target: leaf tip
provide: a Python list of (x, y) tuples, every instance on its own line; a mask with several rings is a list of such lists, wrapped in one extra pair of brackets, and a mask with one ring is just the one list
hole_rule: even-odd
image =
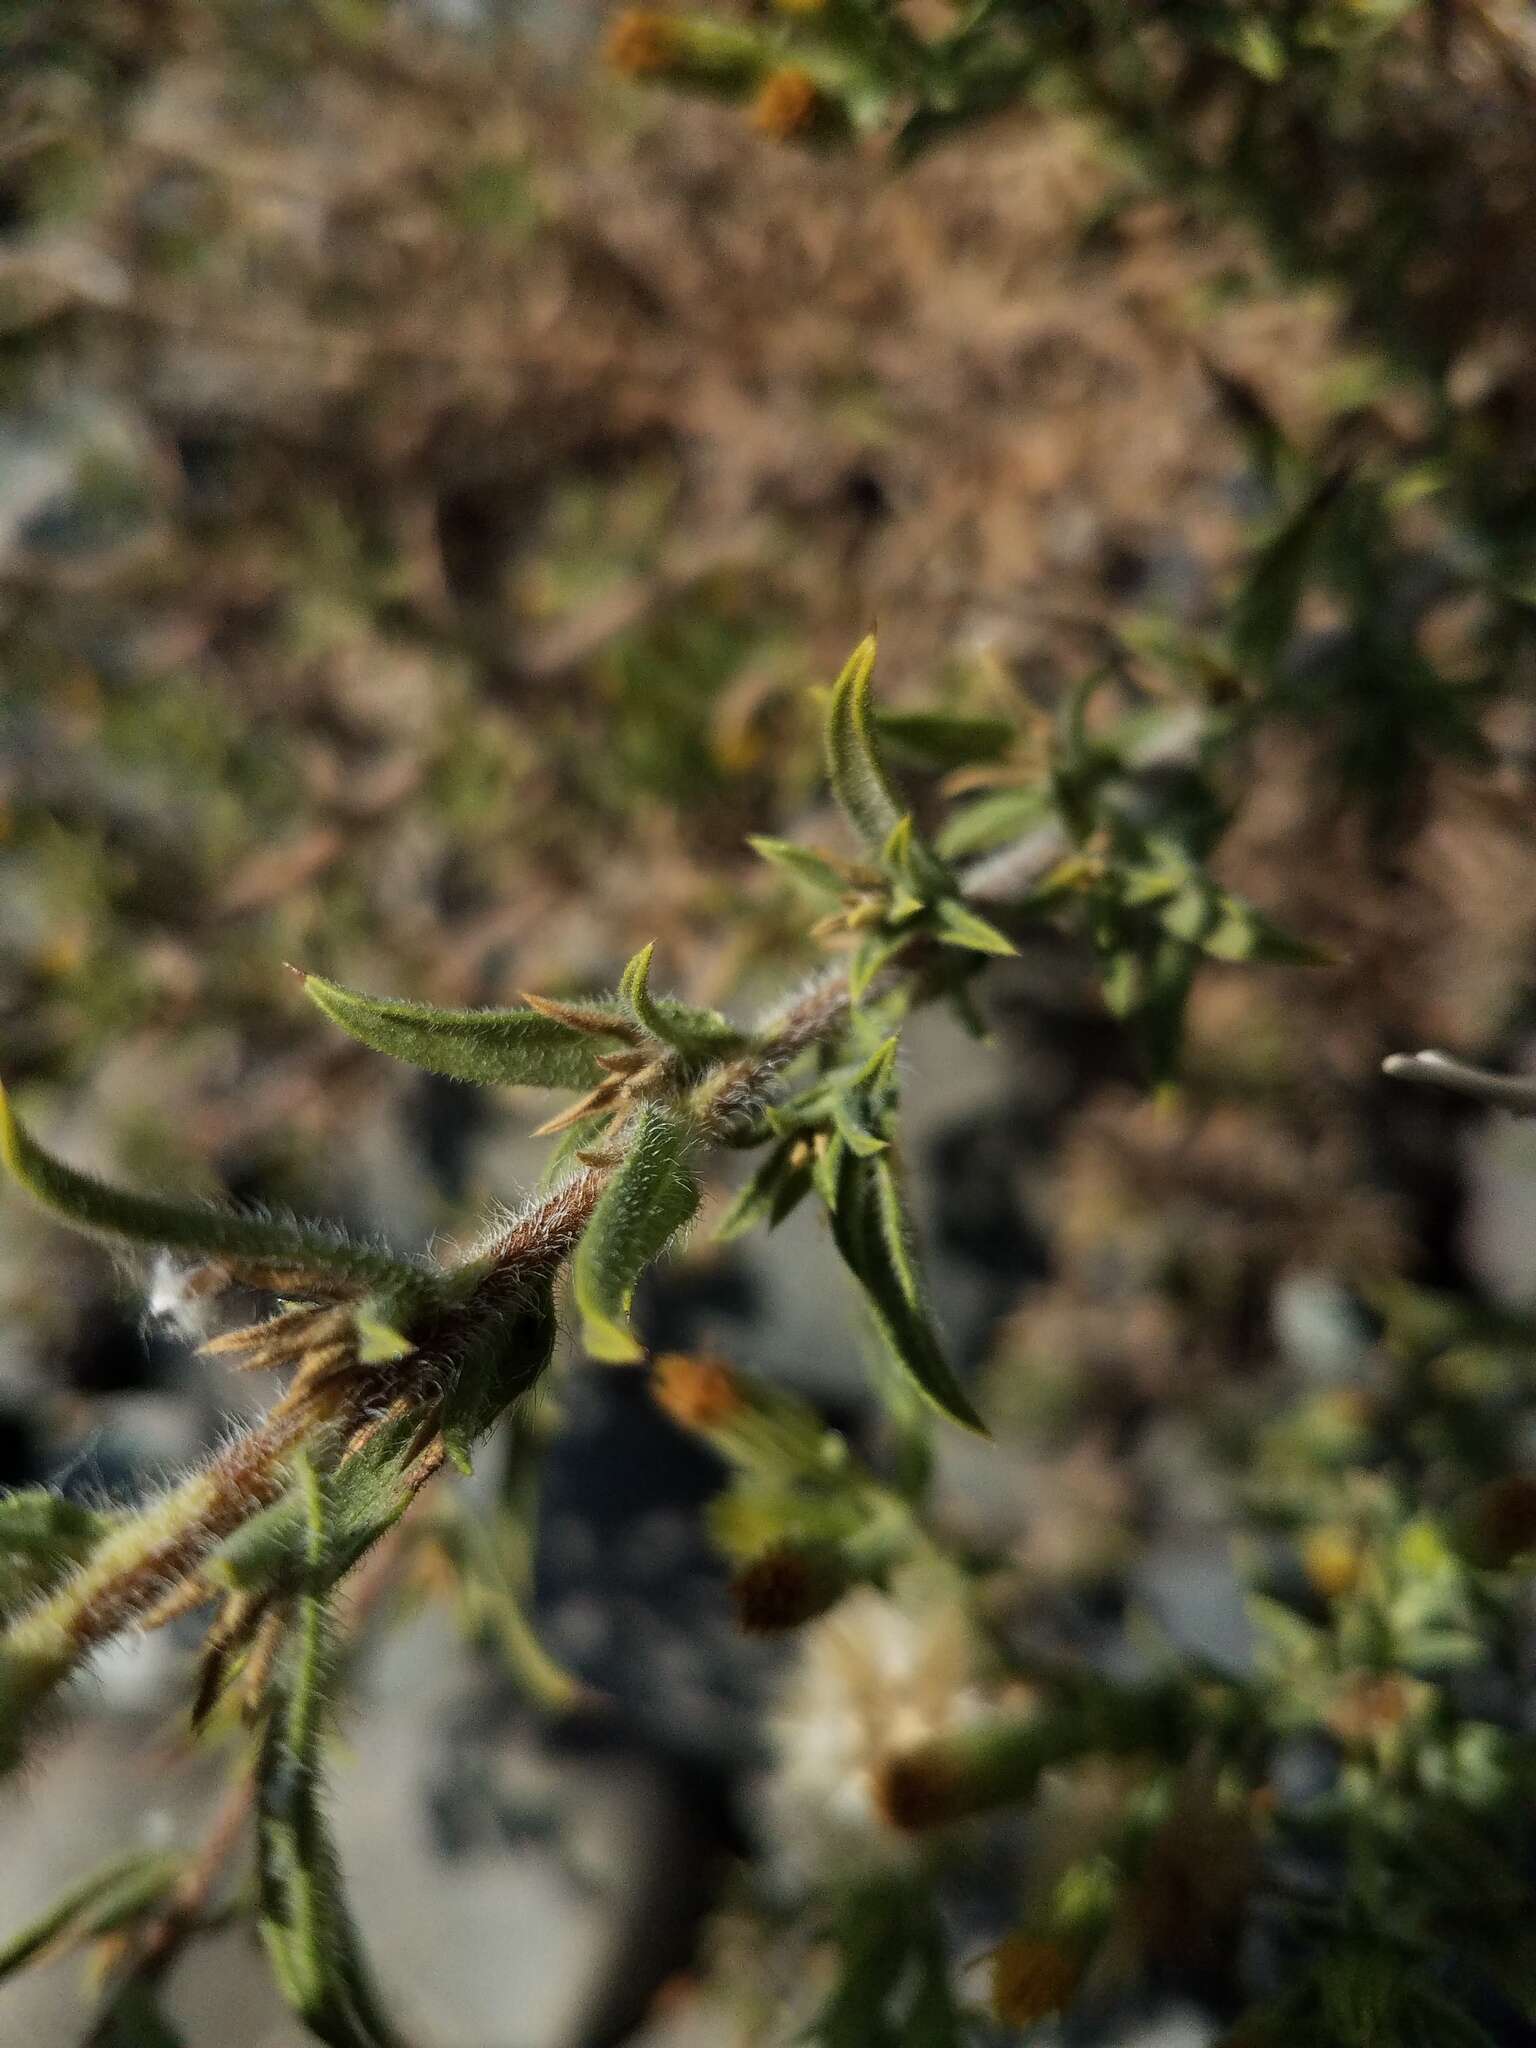
[(641, 1363), (646, 1355), (644, 1348), (630, 1330), (612, 1319), (589, 1311), (583, 1318), (583, 1342), (590, 1356), (602, 1363), (619, 1365)]
[(341, 1021), (337, 1014), (337, 998), (343, 993), (338, 985), (312, 973), (297, 969), (293, 969), (300, 977), (305, 996), (334, 1021)]

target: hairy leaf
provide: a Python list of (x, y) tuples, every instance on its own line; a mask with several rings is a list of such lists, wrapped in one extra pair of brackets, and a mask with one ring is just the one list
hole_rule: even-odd
[(641, 1359), (643, 1351), (627, 1324), (628, 1312), (637, 1277), (696, 1212), (700, 1188), (689, 1161), (691, 1134), (684, 1121), (657, 1103), (646, 1103), (637, 1114), (627, 1140), (624, 1159), (599, 1200), (573, 1261), (573, 1286), (588, 1348), (595, 1357), (614, 1363)]
[(864, 935), (855, 949), (849, 964), (849, 986), (851, 998), (857, 1002), (865, 995), (881, 973), (908, 944), (907, 932), (892, 932), (878, 928)]
[(908, 902), (915, 911), (955, 891), (956, 881), (950, 870), (934, 854), (914, 828), (910, 815), (903, 815), (888, 835), (881, 851), (881, 865), (897, 886), (892, 905), (893, 920), (900, 921), (896, 906), (899, 901)]
[(52, 1157), (25, 1129), (0, 1088), (0, 1156), (13, 1176), (39, 1203), (86, 1233), (186, 1252), (240, 1266), (268, 1268), (344, 1283), (350, 1290), (377, 1289), (395, 1303), (410, 1303), (432, 1292), (431, 1274), (376, 1248), (358, 1245), (330, 1226), (242, 1214), (210, 1204), (178, 1203), (119, 1190)]
[[(465, 1010), (441, 1009), (418, 1002), (368, 996), (313, 975), (305, 975), (305, 993), (338, 1025), (365, 1045), (428, 1071), (482, 1085), (522, 1085), (589, 1090), (604, 1078), (595, 1056), (631, 1041), (617, 1017), (613, 1031), (600, 1035), (536, 1008)], [(602, 1010), (589, 1004), (584, 1009), (594, 1023), (601, 1019)]]
[(841, 895), (848, 886), (847, 878), (827, 859), (813, 850), (785, 840), (763, 836), (749, 836), (748, 843), (761, 858), (785, 872), (794, 879), (818, 893), (835, 898)]
[(273, 1686), (273, 1699), (256, 1773), (260, 1928), (281, 1992), (312, 2033), (330, 2048), (398, 2048), (398, 2038), (381, 2011), (342, 1892), (339, 1867), (324, 1821), (321, 1787), (323, 1716), (331, 1659), (326, 1607), (329, 1508), (323, 1481), (308, 1460), (300, 1460), (299, 1479), (303, 1499), (308, 1579), (297, 1607), (288, 1653)]
[(940, 854), (953, 859), (983, 853), (1004, 845), (1045, 822), (1051, 814), (1050, 793), (1044, 786), (1026, 788), (993, 790), (961, 806), (951, 813), (937, 839)]
[(412, 1496), (403, 1479), (403, 1458), (418, 1425), (416, 1418), (404, 1418), (377, 1432), (363, 1449), (346, 1460), (326, 1481), (326, 1512), (318, 1544), (313, 1532), (307, 1481), (298, 1476), (278, 1500), (248, 1520), (216, 1549), (207, 1566), (210, 1576), (234, 1591), (286, 1596), (302, 1587), (332, 1586), (400, 1518)]
[(831, 1103), (834, 1126), (848, 1148), (860, 1157), (870, 1157), (888, 1147), (892, 1133), (895, 1104), (895, 1064), (898, 1048), (898, 1039), (893, 1035), (882, 1042), (845, 1088), (835, 1091)]
[(772, 1147), (764, 1161), (738, 1192), (715, 1232), (716, 1243), (732, 1242), (763, 1220), (771, 1230), (797, 1206), (812, 1184), (808, 1164), (796, 1163), (794, 1143), (782, 1142)]
[(827, 764), (834, 795), (865, 845), (878, 853), (898, 824), (904, 809), (894, 796), (879, 755), (870, 714), (870, 686), (876, 652), (876, 639), (872, 633), (857, 647), (835, 685), (829, 709), (825, 738)]
[(641, 1028), (653, 1038), (688, 1056), (710, 1055), (723, 1056), (741, 1048), (745, 1043), (744, 1036), (716, 1011), (693, 1007), (671, 999), (658, 1000), (649, 994), (649, 970), (655, 947), (652, 941), (628, 962), (620, 986), (620, 996)]
[(1005, 755), (1016, 737), (1015, 723), (1005, 718), (971, 717), (944, 712), (878, 712), (874, 721), (879, 737), (896, 752), (921, 766), (946, 771), (974, 763), (993, 762)]
[(1007, 937), (988, 921), (954, 898), (943, 898), (935, 907), (937, 935), (942, 943), (987, 955), (1014, 956), (1018, 950)]
[(864, 1290), (872, 1315), (890, 1350), (928, 1400), (951, 1419), (982, 1435), (987, 1430), (954, 1374), (928, 1310), (892, 1159), (888, 1152), (862, 1157), (844, 1144), (836, 1163), (831, 1216), (834, 1239), (844, 1260)]

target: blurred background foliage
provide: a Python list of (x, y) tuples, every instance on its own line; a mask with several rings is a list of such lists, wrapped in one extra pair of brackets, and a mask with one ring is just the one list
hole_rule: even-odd
[[(1536, 905), (1531, 668), (1536, 607), (1536, 44), (1527, 10), (1500, 0), (1121, 7), (1115, 0), (424, 12), (362, 0), (15, 0), (0, 26), (0, 1030), (5, 1076), (57, 1133), (141, 1175), (450, 1226), (464, 1195), (530, 1172), (520, 1111), (392, 1072), (302, 1014), (282, 962), (449, 1004), (604, 985), (651, 938), (679, 993), (729, 1006), (811, 963), (803, 902), (744, 849), (748, 831), (836, 846), (809, 697), (877, 615), (890, 740), (949, 852), (1039, 872), (1075, 848), (1057, 925), (984, 984), (990, 1053), (941, 1037), (915, 1057), (913, 1163), (953, 1335), (1002, 1448), (941, 1448), (933, 1514), (954, 1554), (986, 1558), (996, 1624), (1016, 1650), (1111, 1659), (1162, 1630), (1186, 1659), (1264, 1673), (1253, 1755), (1079, 1772), (1042, 1802), (1026, 1857), (992, 1846), (942, 1896), (961, 1953), (993, 1956), (992, 2024), (1022, 2027), (1077, 1998), (1107, 2040), (1170, 2010), (1187, 2040), (1532, 2041), (1529, 1591), (1516, 1562), (1535, 1545), (1530, 1143), (1474, 1106), (1379, 1080), (1385, 1053), (1431, 1043), (1512, 1068), (1530, 1063)], [(5, 1200), (3, 1478), (128, 1487), (207, 1440), (222, 1395), (150, 1336), (108, 1268)], [(931, 1906), (890, 1884), (852, 1889), (813, 1954), (821, 2041), (942, 2043)], [(814, 1291), (799, 1322), (759, 1313), (774, 1276), (701, 1245), (654, 1292), (655, 1342), (767, 1351), (860, 1432), (854, 1336)], [(717, 1917), (700, 1961), (706, 2040), (803, 2023), (805, 1931), (756, 1901)], [(709, 1679), (723, 1732), (680, 1744), (734, 1784), (762, 1707), (757, 1647)], [(576, 1445), (554, 1496), (581, 1527), (614, 1454), (578, 1369), (562, 1398)], [(587, 1676), (622, 1695), (656, 1645), (611, 1618)], [(476, 1720), (443, 1766), (447, 1840), (487, 1741)], [(872, 2031), (870, 1985), (898, 1970), (911, 2000)], [(673, 1739), (666, 1691), (634, 1709), (652, 1743)], [(964, 745), (907, 716), (938, 707), (975, 722)], [(657, 1453), (656, 1494), (713, 1488)]]

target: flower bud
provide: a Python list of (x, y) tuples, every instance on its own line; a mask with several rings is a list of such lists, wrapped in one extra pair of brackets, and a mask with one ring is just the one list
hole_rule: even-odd
[(833, 1548), (784, 1542), (773, 1546), (734, 1574), (730, 1590), (739, 1626), (748, 1634), (776, 1634), (793, 1630), (825, 1613), (851, 1585), (850, 1576)]

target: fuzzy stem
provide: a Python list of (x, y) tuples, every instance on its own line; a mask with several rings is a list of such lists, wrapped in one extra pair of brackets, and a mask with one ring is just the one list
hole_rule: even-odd
[(85, 1565), (45, 1600), (17, 1618), (0, 1638), (0, 1771), (14, 1764), (22, 1725), (92, 1648), (130, 1626), (160, 1600), (168, 1588), (197, 1567), (215, 1545), (282, 1493), (289, 1455), (310, 1423), (295, 1412), (242, 1434), (212, 1460), (105, 1540)]

